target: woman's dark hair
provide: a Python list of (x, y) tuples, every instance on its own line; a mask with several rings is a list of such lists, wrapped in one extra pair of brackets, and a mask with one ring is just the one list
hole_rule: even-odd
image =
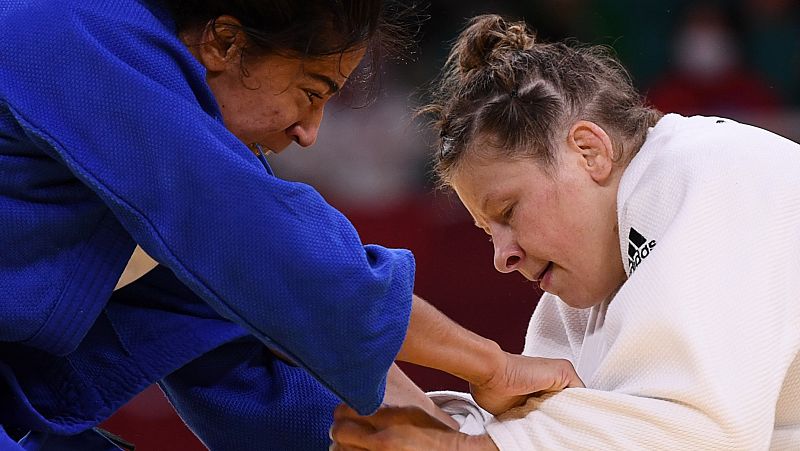
[[(648, 129), (661, 117), (661, 113), (645, 105), (643, 98), (633, 86), (627, 72), (604, 46), (573, 46), (562, 43), (540, 43), (524, 22), (509, 22), (497, 14), (474, 17), (457, 39), (439, 78), (433, 89), (431, 103), (421, 108), (420, 113), (431, 117), (431, 123), (439, 138), (435, 160), (435, 170), (441, 182), (447, 185), (465, 151), (476, 138), (487, 140), (491, 148), (479, 150), (509, 157), (529, 157), (539, 161), (545, 170), (554, 169), (558, 156), (556, 143), (574, 121), (585, 119), (596, 123), (607, 131), (612, 140), (616, 161), (630, 159), (643, 143)], [(631, 149), (624, 149), (623, 143), (628, 143)]]
[(220, 16), (229, 15), (241, 21), (241, 30), (248, 37), (248, 43), (242, 54), (243, 59), (248, 55), (278, 54), (311, 58), (339, 54), (361, 47), (366, 48), (367, 54), (359, 77), (363, 82), (375, 75), (380, 61), (386, 59), (406, 59), (411, 57), (416, 48), (415, 39), (422, 20), (416, 7), (399, 1), (373, 0), (161, 0), (171, 11), (179, 31), (197, 26), (209, 26), (215, 31), (215, 22)]

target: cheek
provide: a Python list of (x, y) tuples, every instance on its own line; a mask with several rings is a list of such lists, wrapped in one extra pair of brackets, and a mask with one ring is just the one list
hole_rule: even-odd
[(546, 255), (541, 255), (540, 258), (548, 257), (548, 259), (557, 261), (564, 258), (570, 244), (574, 240), (573, 225), (569, 218), (565, 217), (556, 203), (544, 198), (543, 202), (532, 205), (519, 219), (520, 226), (524, 227), (524, 233), (520, 236), (528, 243), (534, 244)]
[(271, 105), (263, 104), (259, 113), (257, 122), (267, 130), (282, 130), (288, 127), (293, 121), (291, 118), (292, 114), (288, 108), (282, 109), (275, 105)]
[(271, 95), (267, 96), (255, 96), (245, 99), (240, 99), (237, 103), (223, 107), (223, 114), (227, 124), (240, 130), (257, 131), (261, 133), (282, 131), (292, 124), (296, 109), (293, 105), (286, 102), (280, 103), (276, 96)]

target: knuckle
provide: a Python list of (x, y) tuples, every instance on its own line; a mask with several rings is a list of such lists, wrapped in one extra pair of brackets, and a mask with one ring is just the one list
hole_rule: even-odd
[(341, 437), (342, 431), (342, 427), (343, 429), (342, 423), (338, 422), (334, 422), (332, 426), (330, 427), (329, 432), (329, 436), (332, 440), (337, 441)]
[(343, 403), (338, 405), (335, 409), (333, 413), (333, 417), (336, 421), (336, 419), (346, 418), (352, 415), (353, 411), (345, 404)]

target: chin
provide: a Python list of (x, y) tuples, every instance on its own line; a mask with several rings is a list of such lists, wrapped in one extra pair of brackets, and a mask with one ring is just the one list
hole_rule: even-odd
[(605, 298), (599, 295), (592, 295), (588, 293), (572, 293), (566, 292), (562, 294), (553, 293), (561, 299), (564, 303), (573, 308), (580, 309), (585, 309), (593, 307), (602, 303)]
[(575, 295), (571, 296), (560, 297), (565, 303), (571, 307), (579, 309), (587, 309), (599, 305), (605, 301), (613, 298), (618, 290), (618, 288), (611, 291), (604, 290), (600, 290), (600, 292), (590, 293), (576, 293)]

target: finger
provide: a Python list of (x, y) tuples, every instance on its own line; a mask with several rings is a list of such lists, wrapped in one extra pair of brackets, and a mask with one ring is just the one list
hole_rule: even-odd
[(334, 419), (334, 425), (338, 424), (353, 423), (357, 424), (371, 431), (382, 428), (400, 421), (408, 416), (406, 413), (407, 408), (392, 406), (381, 406), (373, 415), (362, 416), (346, 405), (340, 404), (334, 411), (333, 417)]
[[(442, 418), (417, 406), (403, 406), (399, 407), (386, 407), (382, 408), (374, 415), (368, 418), (370, 424), (378, 430), (386, 429), (392, 426), (404, 424), (430, 429), (449, 430), (458, 429), (458, 423), (443, 411), (440, 411)], [(449, 425), (447, 421), (452, 421), (453, 425)]]
[(364, 448), (354, 447), (339, 445), (334, 443), (329, 446), (328, 450), (331, 451), (369, 451), (368, 449)]
[[(445, 421), (432, 415), (421, 408), (416, 406), (386, 406), (382, 407), (372, 415), (368, 416), (360, 416), (347, 407), (339, 406), (334, 413), (334, 425), (340, 424), (351, 423), (357, 424), (369, 433), (399, 425), (406, 424), (426, 428), (445, 430), (450, 430), (457, 429), (457, 423), (452, 427), (448, 425)], [(443, 413), (449, 421), (453, 419)]]
[(345, 404), (343, 403), (338, 405), (334, 411), (333, 415), (334, 421), (342, 419), (353, 419), (361, 417), (357, 412)]
[(574, 378), (572, 378), (567, 386), (569, 388), (585, 388), (585, 386), (582, 380), (576, 375)]
[(347, 420), (338, 420), (334, 422), (329, 431), (329, 436), (335, 445), (347, 447), (366, 447), (369, 435), (375, 432), (374, 428), (367, 424), (355, 421)]
[(540, 370), (537, 374), (536, 381), (530, 385), (537, 386), (537, 389), (527, 394), (534, 395), (535, 393), (560, 391), (566, 388), (572, 388), (574, 387), (583, 388), (584, 384), (579, 377), (570, 361), (562, 359), (555, 359), (537, 358)]
[(364, 448), (354, 447), (339, 445), (334, 443), (329, 446), (328, 450), (331, 451), (369, 451), (368, 449)]
[(562, 383), (561, 388), (584, 388), (585, 386), (575, 370), (574, 367), (570, 361), (561, 359), (563, 360), (555, 360), (554, 364), (558, 365), (562, 375)]

